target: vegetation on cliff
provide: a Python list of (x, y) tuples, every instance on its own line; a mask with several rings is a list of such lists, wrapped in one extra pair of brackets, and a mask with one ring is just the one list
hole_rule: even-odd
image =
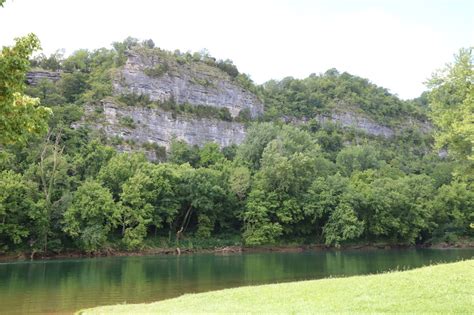
[[(114, 43), (113, 49), (81, 50), (66, 58), (56, 56), (36, 58), (33, 66), (64, 71), (56, 83), (43, 80), (28, 89), (29, 93), (51, 108), (53, 114), (49, 119), (49, 131), (43, 136), (28, 133), (28, 141), (3, 145), (0, 155), (0, 252), (23, 251), (34, 254), (78, 249), (90, 253), (114, 249), (137, 250), (145, 246), (180, 245), (192, 238), (207, 240), (220, 236), (237, 236), (247, 245), (291, 242), (296, 243), (322, 243), (335, 246), (349, 242), (383, 241), (394, 244), (412, 244), (440, 241), (454, 242), (460, 237), (472, 236), (470, 225), (474, 220), (474, 191), (472, 185), (472, 111), (472, 52), (464, 50), (453, 66), (464, 71), (451, 71), (437, 79), (428, 95), (432, 107), (425, 107), (425, 98), (410, 102), (404, 101), (363, 79), (332, 70), (303, 80), (289, 79), (257, 86), (245, 81), (265, 101), (267, 122), (253, 121), (243, 144), (221, 148), (213, 142), (198, 148), (177, 140), (171, 142), (169, 152), (153, 164), (141, 152), (119, 153), (109, 145), (115, 141), (102, 132), (73, 124), (82, 117), (84, 105), (99, 102), (113, 93), (112, 82), (114, 74), (124, 64), (127, 49), (155, 49), (153, 43), (128, 39), (121, 43)], [(440, 129), (436, 137), (439, 148), (449, 147), (448, 156), (440, 158), (431, 134), (412, 128), (403, 129), (390, 139), (371, 136), (354, 129), (344, 129), (336, 124), (311, 118), (318, 113), (336, 108), (344, 109), (347, 105), (380, 122), (397, 125), (404, 115), (422, 118), (430, 114)], [(238, 81), (240, 73), (228, 62), (216, 61), (204, 54), (165, 53), (179, 62), (205, 62)], [(129, 106), (136, 106), (147, 99), (115, 95)], [(306, 122), (295, 125), (283, 123), (280, 117), (306, 117)], [(135, 123), (127, 119), (119, 122), (130, 126)], [(149, 75), (159, 75), (159, 69)]]

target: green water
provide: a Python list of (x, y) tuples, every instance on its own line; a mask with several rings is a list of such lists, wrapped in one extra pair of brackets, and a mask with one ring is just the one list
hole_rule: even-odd
[(45, 313), (49, 314), (70, 313), (82, 308), (108, 304), (149, 302), (178, 296), (185, 293), (198, 292), (248, 285), (310, 279), (317, 279), (332, 276), (343, 276), (383, 272), (389, 270), (413, 268), (434, 263), (455, 261), (474, 258), (474, 249), (433, 250), (429, 249), (407, 249), (403, 250), (337, 251), (318, 252), (239, 254), (223, 255), (204, 254), (200, 255), (127, 257), (9, 263), (0, 264), (0, 314)]

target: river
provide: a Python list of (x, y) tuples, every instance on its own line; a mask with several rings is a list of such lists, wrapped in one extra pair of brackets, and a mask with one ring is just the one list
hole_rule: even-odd
[(187, 293), (200, 292), (240, 286), (324, 278), (328, 277), (378, 273), (390, 270), (413, 268), (436, 263), (457, 261), (474, 258), (474, 249), (402, 249), (396, 250), (312, 251), (293, 253), (258, 253), (219, 255), (215, 254), (202, 254), (175, 256), (152, 256), (79, 259), (0, 263), (0, 314), (64, 314), (71, 313), (79, 309), (108, 304), (150, 302), (174, 297)]

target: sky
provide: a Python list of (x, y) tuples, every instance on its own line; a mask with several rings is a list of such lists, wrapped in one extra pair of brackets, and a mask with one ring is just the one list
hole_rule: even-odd
[(93, 49), (110, 46), (112, 42), (122, 40), (129, 36), (141, 39), (152, 39), (158, 47), (169, 50), (199, 51), (205, 48), (217, 59), (232, 59), (241, 72), (247, 73), (258, 85), (270, 79), (280, 80), (285, 77), (305, 78), (312, 73), (321, 73), (333, 68), (366, 78), (404, 99), (418, 97), (426, 88), (424, 83), (433, 72), (453, 60), (453, 56), (460, 48), (474, 46), (474, 0), (323, 0), (319, 1), (291, 0), (287, 1), (247, 0), (172, 0), (166, 1), (154, 0), (7, 0), (0, 12), (0, 46), (12, 45), (14, 38), (33, 32), (41, 39), (44, 54), (49, 54), (59, 49), (65, 49), (66, 55), (82, 48)]

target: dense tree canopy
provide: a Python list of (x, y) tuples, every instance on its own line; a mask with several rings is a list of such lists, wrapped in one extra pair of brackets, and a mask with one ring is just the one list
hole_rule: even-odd
[[(304, 79), (288, 78), (256, 86), (229, 61), (214, 60), (206, 51), (196, 54), (162, 51), (151, 41), (141, 42), (132, 38), (114, 43), (112, 49), (80, 50), (65, 58), (59, 51), (48, 58), (41, 55), (31, 61), (35, 67), (62, 72), (58, 82), (42, 81), (26, 90), (29, 96), (22, 94), (27, 61), (36, 44), (34, 36), (17, 42), (18, 48), (3, 48), (0, 64), (3, 88), (0, 102), (5, 129), (13, 125), (17, 118), (37, 126), (27, 132), (13, 128), (1, 134), (0, 161), (0, 251), (24, 251), (32, 254), (76, 250), (92, 253), (113, 250), (138, 250), (146, 247), (248, 245), (295, 243), (315, 243), (337, 246), (353, 243), (380, 242), (388, 244), (415, 244), (435, 242), (454, 242), (473, 235), (474, 212), (472, 178), (466, 175), (472, 166), (472, 53), (464, 49), (446, 72), (434, 78), (429, 92), (412, 101), (403, 101), (367, 80), (334, 70)], [(131, 141), (113, 138), (76, 122), (83, 117), (84, 105), (98, 104), (106, 97), (112, 97), (112, 74), (125, 63), (127, 49), (149, 49), (181, 63), (200, 62), (216, 67), (264, 100), (266, 109), (265, 122), (240, 119), (248, 124), (247, 135), (243, 143), (221, 149), (215, 142), (194, 147), (179, 139), (172, 140), (167, 151), (152, 142), (138, 147)], [(377, 137), (318, 118), (320, 114), (326, 115), (334, 109), (356, 112), (380, 123), (400, 127), (391, 138)], [(424, 118), (427, 111), (439, 128), (436, 137), (439, 148), (448, 148), (448, 156), (438, 153), (432, 133), (402, 125), (404, 116)], [(54, 113), (47, 120), (49, 131), (44, 138), (33, 135), (45, 128), (46, 109), (30, 104), (24, 115), (10, 115), (13, 100), (20, 95), (23, 100), (37, 98)], [(121, 95), (117, 100), (124, 106), (154, 106), (145, 95)], [(194, 115), (210, 115), (215, 119), (228, 119), (209, 106), (196, 110), (185, 106), (181, 109)], [(151, 150), (159, 157), (153, 162), (146, 159)], [(176, 103), (161, 108), (176, 113)], [(101, 106), (96, 106), (94, 110), (93, 115), (102, 116)], [(14, 76), (5, 75), (11, 70)]]
[(0, 145), (3, 144), (21, 141), (25, 141), (29, 134), (44, 132), (47, 127), (47, 119), (50, 113), (49, 109), (39, 105), (39, 99), (33, 98), (24, 94), (25, 84), (25, 75), (29, 68), (29, 59), (34, 51), (40, 49), (40, 43), (37, 37), (33, 33), (21, 38), (17, 38), (15, 46), (11, 47), (3, 47), (0, 53)]
[(434, 123), (439, 127), (439, 131), (436, 136), (436, 141), (439, 148), (447, 148), (450, 152), (460, 159), (474, 161), (474, 154), (473, 150), (474, 140), (474, 61), (473, 48), (468, 49), (461, 49), (459, 53), (455, 58), (455, 62), (433, 76), (428, 85), (432, 88), (429, 96), (431, 115)]

